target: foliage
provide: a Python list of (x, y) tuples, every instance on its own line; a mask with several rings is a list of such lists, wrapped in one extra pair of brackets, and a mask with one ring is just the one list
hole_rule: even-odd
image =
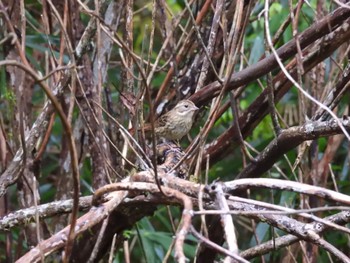
[[(265, 1), (84, 1), (0, 1), (1, 19), (4, 29), (1, 33), (0, 60), (0, 261), (27, 260), (36, 253), (33, 248), (41, 241), (43, 251), (56, 261), (93, 261), (104, 260), (142, 262), (183, 262), (180, 251), (191, 261), (206, 262), (223, 259), (228, 256), (217, 248), (209, 249), (208, 238), (233, 254), (254, 262), (287, 262), (291, 261), (326, 262), (330, 259), (344, 261), (349, 260), (346, 230), (329, 226), (312, 224), (321, 218), (340, 226), (347, 225), (350, 217), (336, 209), (325, 211), (320, 208), (341, 204), (349, 205), (349, 133), (349, 94), (348, 42), (350, 31), (346, 26), (349, 22), (350, 11), (332, 2), (314, 1), (276, 1), (268, 6), (268, 29), (265, 22)], [(182, 139), (180, 146), (170, 143), (158, 159), (157, 170), (164, 187), (170, 187), (171, 197), (154, 190), (153, 164), (156, 158), (152, 147), (150, 122), (171, 109), (182, 99), (190, 99), (200, 108), (188, 137)], [(190, 225), (186, 220), (186, 205), (183, 196), (189, 197), (196, 212), (200, 211), (199, 189), (204, 190), (203, 209), (221, 211), (218, 187), (222, 181), (229, 210), (236, 214), (228, 219), (235, 227), (235, 231), (225, 232), (218, 220), (219, 216), (201, 216), (192, 211)], [(286, 208), (295, 209), (319, 208), (315, 213), (309, 211), (296, 215), (263, 213), (267, 210), (282, 210)], [(179, 179), (173, 184), (167, 173), (187, 153), (181, 166), (175, 169), (174, 174), (179, 177), (184, 169), (187, 181)], [(278, 64), (273, 48), (287, 71), (297, 84), (291, 82)], [(147, 189), (133, 185), (145, 173), (153, 177), (142, 182)], [(259, 245), (271, 241), (279, 245), (265, 250)], [(303, 90), (323, 105), (323, 109), (304, 95)], [(106, 198), (98, 204), (90, 201), (100, 194)], [(69, 225), (78, 225), (75, 239), (71, 234)], [(235, 250), (229, 240), (235, 235), (239, 251)], [(185, 241), (180, 248), (175, 244), (185, 235)], [(157, 141), (156, 147), (158, 151), (164, 146)], [(84, 230), (85, 218), (91, 225)], [(50, 244), (61, 244), (50, 251)], [(272, 46), (267, 39), (267, 33), (272, 39)], [(313, 233), (303, 230), (311, 226)], [(283, 238), (296, 240), (284, 243)], [(33, 256), (37, 262), (42, 255)], [(230, 224), (222, 220), (223, 227)]]

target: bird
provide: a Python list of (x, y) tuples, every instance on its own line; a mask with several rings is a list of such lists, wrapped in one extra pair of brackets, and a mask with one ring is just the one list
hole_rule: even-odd
[[(193, 120), (195, 112), (199, 109), (192, 101), (188, 100), (180, 100), (173, 109), (162, 115), (155, 121), (154, 125), (154, 129), (156, 137), (165, 140), (175, 141), (177, 142), (189, 132), (193, 124)], [(151, 123), (143, 124), (142, 130), (144, 130), (146, 134), (150, 135), (151, 127)], [(132, 128), (128, 131), (133, 135), (136, 130)], [(139, 131), (142, 129), (138, 128), (137, 130)]]
[(193, 124), (193, 120), (195, 112), (199, 109), (192, 101), (188, 100), (180, 100), (177, 104), (173, 109), (162, 115), (155, 121), (155, 134), (159, 137), (167, 140), (174, 141), (178, 141), (187, 134), (190, 130)]

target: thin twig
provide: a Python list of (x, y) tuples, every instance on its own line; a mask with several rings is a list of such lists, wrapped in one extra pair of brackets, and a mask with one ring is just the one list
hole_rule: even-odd
[[(285, 75), (297, 88), (300, 92), (310, 100), (320, 107), (328, 112), (337, 122), (344, 134), (350, 142), (350, 136), (343, 125), (338, 117), (326, 106), (313, 97), (309, 94), (301, 87), (300, 86), (288, 72), (288, 71), (283, 64), (274, 47), (273, 47), (270, 35), (270, 31), (268, 25), (267, 26), (267, 35), (266, 33), (268, 43), (278, 64)], [(265, 1), (265, 19), (268, 20), (268, 14), (269, 10), (268, 1)]]

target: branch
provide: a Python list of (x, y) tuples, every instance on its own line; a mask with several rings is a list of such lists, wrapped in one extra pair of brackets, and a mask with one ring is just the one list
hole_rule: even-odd
[[(348, 19), (350, 15), (350, 9), (340, 7), (331, 13), (315, 23), (299, 35), (300, 48), (304, 48), (333, 31), (344, 23), (344, 21)], [(249, 67), (232, 75), (228, 84), (227, 90), (232, 90), (249, 83), (257, 79), (278, 67), (278, 64), (273, 54)], [(196, 105), (203, 105), (221, 92), (221, 85), (217, 80), (192, 95), (190, 98)], [(297, 51), (296, 41), (293, 39), (277, 50), (278, 56), (284, 61), (294, 56)]]
[[(228, 246), (229, 250), (232, 254), (238, 254), (238, 249), (237, 240), (235, 232), (235, 227), (232, 220), (232, 215), (222, 214), (219, 216), (221, 217), (221, 221), (225, 234), (226, 242)], [(219, 183), (214, 183), (210, 188), (215, 194), (215, 200), (219, 210), (225, 212), (229, 211), (229, 207), (226, 200), (223, 189), (223, 185)], [(225, 262), (229, 262), (228, 257), (227, 259), (226, 257)]]
[(346, 204), (350, 206), (350, 196), (343, 194), (321, 187), (305, 184), (297, 182), (277, 179), (263, 178), (256, 178), (254, 179), (240, 179), (224, 183), (226, 188), (225, 187), (225, 192), (233, 192), (237, 190), (246, 189), (257, 188), (266, 188), (284, 190), (291, 191), (303, 194), (315, 196), (329, 200)]
[[(305, 72), (306, 73), (323, 60), (329, 56), (346, 41), (348, 41), (350, 34), (350, 30), (346, 23), (341, 27), (337, 28), (334, 32), (330, 34), (321, 42), (305, 55), (303, 63)], [(268, 112), (268, 91), (266, 88), (248, 108), (239, 119), (239, 122), (242, 134), (244, 138), (248, 136), (253, 129), (258, 125)], [(211, 144), (206, 149), (205, 156), (209, 154), (211, 162), (215, 162), (219, 160), (222, 155), (226, 153), (238, 144), (238, 136), (235, 131), (235, 127), (230, 127), (226, 132), (221, 135)], [(292, 84), (286, 77), (282, 71), (274, 78), (275, 96), (275, 101), (276, 103), (289, 91), (292, 86)], [(289, 64), (288, 68), (292, 77), (297, 75), (296, 61), (292, 60)]]
[[(269, 241), (246, 250), (239, 255), (247, 259), (251, 259), (258, 256), (263, 255), (271, 251), (288, 246), (300, 241), (300, 238), (294, 235), (286, 235)], [(349, 223), (350, 214), (349, 210), (345, 212), (342, 212), (325, 218), (324, 220), (341, 225)], [(329, 229), (331, 229), (327, 226), (316, 222), (310, 224), (316, 233), (320, 234)]]
[[(96, 225), (106, 218), (122, 201), (127, 196), (128, 192), (126, 191), (121, 191), (119, 192), (114, 192), (109, 194), (110, 200), (103, 204), (98, 207), (91, 208), (89, 212), (77, 219), (75, 227), (75, 235), (82, 233), (87, 230)], [(39, 261), (41, 254), (48, 255), (64, 247), (67, 241), (70, 229), (70, 225), (69, 225), (49, 238), (41, 242), (34, 248), (20, 258), (17, 262), (21, 263)]]
[(204, 237), (199, 233), (196, 230), (192, 225), (191, 229), (191, 233), (198, 239), (202, 241), (205, 245), (214, 249), (220, 252), (221, 253), (231, 257), (239, 262), (247, 263), (250, 262), (244, 259), (244, 258), (237, 255), (224, 248)]
[[(276, 138), (256, 157), (256, 161), (251, 163), (243, 169), (239, 175), (235, 178), (241, 178), (258, 177), (265, 172), (269, 170), (278, 159), (286, 153), (300, 144), (305, 141), (312, 140), (337, 134), (341, 134), (343, 132), (339, 126), (337, 121), (333, 119), (333, 120), (321, 122), (317, 121), (311, 121), (301, 126), (292, 127), (288, 129), (282, 131), (277, 138)], [(346, 129), (350, 130), (350, 118), (344, 118), (341, 122)]]
[[(96, 225), (106, 218), (113, 211), (121, 204), (125, 197), (136, 192), (145, 192), (160, 193), (157, 185), (149, 183), (137, 182), (121, 182), (104, 186), (96, 191), (92, 201), (92, 205), (98, 205), (103, 196), (107, 194), (108, 201), (96, 207), (97, 206), (92, 207), (89, 212), (78, 219), (76, 223), (75, 234), (80, 234)], [(175, 256), (178, 260), (178, 262), (185, 262), (185, 257), (183, 251), (184, 241), (190, 227), (193, 209), (192, 202), (186, 195), (176, 190), (166, 187), (162, 187), (163, 192), (167, 194), (167, 198), (177, 199), (184, 207), (182, 219), (182, 223), (176, 236), (175, 245)], [(30, 262), (39, 260), (41, 253), (47, 255), (63, 247), (66, 243), (70, 226), (68, 226), (62, 230), (43, 242), (39, 243), (37, 247), (31, 250), (21, 258), (17, 262)]]
[[(71, 213), (73, 206), (73, 199), (58, 201), (40, 205), (36, 207), (31, 207), (24, 209), (18, 210), (0, 218), (0, 231), (5, 231), (17, 226), (24, 225), (34, 221), (37, 214), (40, 219), (43, 219), (66, 213)], [(91, 207), (91, 203), (92, 197), (88, 196), (86, 197), (81, 197), (79, 200), (79, 210), (81, 211)]]

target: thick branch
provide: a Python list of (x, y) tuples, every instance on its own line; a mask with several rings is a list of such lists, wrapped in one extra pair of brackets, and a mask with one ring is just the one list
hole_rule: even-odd
[[(39, 205), (36, 207), (31, 207), (24, 209), (18, 210), (12, 213), (10, 213), (0, 219), (0, 231), (4, 231), (16, 226), (27, 224), (30, 222), (34, 222), (36, 214), (41, 219), (49, 218), (57, 215), (61, 215), (67, 213), (71, 213), (73, 206), (73, 200), (66, 200), (53, 202), (46, 204)], [(79, 199), (79, 210), (85, 210), (91, 207), (91, 203), (92, 197), (88, 196), (89, 197), (83, 197)]]
[[(305, 73), (312, 69), (316, 65), (332, 54), (336, 49), (346, 41), (347, 41), (350, 35), (350, 31), (347, 23), (345, 23), (332, 33), (327, 36), (320, 44), (315, 46), (312, 51), (309, 51), (303, 62)], [(265, 89), (258, 97), (248, 108), (239, 119), (239, 122), (242, 134), (244, 138), (248, 136), (253, 129), (258, 125), (268, 112), (268, 89)], [(209, 155), (211, 162), (215, 162), (221, 159), (219, 158), (233, 148), (238, 142), (238, 136), (235, 127), (231, 126), (228, 130), (217, 138), (213, 143), (208, 146), (204, 155)], [(275, 102), (278, 102), (283, 96), (292, 86), (292, 84), (281, 71), (274, 79), (275, 91)], [(296, 61), (294, 60), (288, 66), (291, 75), (295, 78), (297, 74)]]

